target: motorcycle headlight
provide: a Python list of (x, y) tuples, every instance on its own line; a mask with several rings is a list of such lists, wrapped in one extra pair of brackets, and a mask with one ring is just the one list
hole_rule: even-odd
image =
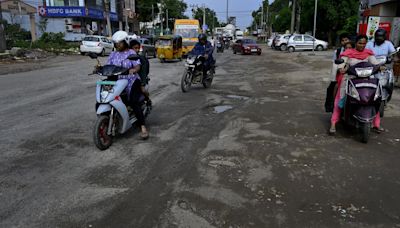
[(101, 102), (105, 102), (109, 94), (109, 91), (102, 91), (100, 95), (101, 95)]
[(357, 68), (355, 69), (357, 74), (357, 76), (362, 77), (368, 77), (372, 75), (373, 71), (373, 67), (369, 67), (365, 68)]

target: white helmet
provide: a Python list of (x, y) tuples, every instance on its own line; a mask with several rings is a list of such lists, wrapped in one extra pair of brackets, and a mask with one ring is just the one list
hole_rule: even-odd
[(124, 31), (118, 31), (114, 33), (112, 37), (112, 41), (115, 43), (122, 42), (120, 41), (125, 41), (128, 45), (129, 43), (128, 33)]

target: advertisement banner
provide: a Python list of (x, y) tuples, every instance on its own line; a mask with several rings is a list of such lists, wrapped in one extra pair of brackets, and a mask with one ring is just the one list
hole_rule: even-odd
[(375, 32), (379, 27), (380, 19), (380, 17), (371, 17), (373, 16), (369, 17), (368, 22), (367, 32), (366, 36), (367, 35), (369, 40), (372, 40), (374, 36)]
[(400, 18), (395, 18), (393, 19), (391, 35), (391, 39), (395, 46), (400, 46)]
[(390, 39), (391, 27), (391, 23), (389, 22), (382, 22), (380, 23), (379, 24), (379, 28), (386, 30), (387, 34), (387, 35), (386, 39)]

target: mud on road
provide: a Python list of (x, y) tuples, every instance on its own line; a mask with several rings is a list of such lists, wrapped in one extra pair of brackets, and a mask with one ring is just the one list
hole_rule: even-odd
[[(0, 77), (3, 93), (28, 77), (38, 77), (27, 90), (17, 89), (15, 101), (2, 101), (0, 110), (2, 127), (0, 143), (5, 150), (0, 157), (0, 226), (9, 227), (253, 227), (395, 227), (400, 225), (399, 168), (400, 97), (397, 89), (382, 124), (388, 130), (384, 134), (372, 136), (368, 145), (360, 143), (355, 133), (340, 126), (335, 137), (328, 136), (329, 114), (324, 113), (323, 104), (330, 67), (330, 53), (317, 53), (317, 57), (304, 53), (288, 53), (276, 52), (265, 48), (262, 56), (248, 56), (234, 55), (229, 51), (218, 55), (217, 75), (210, 90), (195, 86), (189, 93), (182, 94), (179, 85), (183, 64), (178, 62), (162, 64), (152, 59), (152, 94), (155, 106), (148, 121), (151, 137), (148, 141), (140, 141), (136, 130), (120, 136), (109, 150), (101, 152), (94, 148), (91, 137), (91, 128), (95, 120), (93, 78), (82, 78), (83, 66), (91, 61), (84, 59), (47, 70), (4, 77)], [(56, 70), (57, 76), (50, 76)]]

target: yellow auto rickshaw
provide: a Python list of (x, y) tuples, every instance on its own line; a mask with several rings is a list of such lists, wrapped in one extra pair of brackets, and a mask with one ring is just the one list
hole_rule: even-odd
[(156, 45), (157, 51), (157, 55), (161, 62), (165, 62), (165, 60), (176, 60), (174, 59), (182, 60), (182, 37), (178, 36), (161, 36), (157, 42), (157, 47)]

